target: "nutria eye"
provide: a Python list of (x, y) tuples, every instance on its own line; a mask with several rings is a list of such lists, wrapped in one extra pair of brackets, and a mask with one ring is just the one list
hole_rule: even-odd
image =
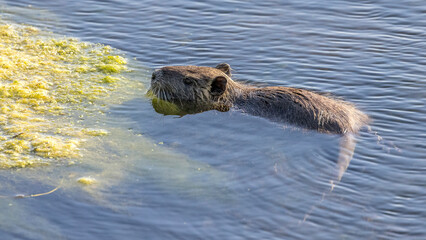
[(193, 84), (193, 80), (190, 78), (184, 78), (183, 80), (184, 84), (189, 85)]
[(152, 73), (152, 77), (151, 80), (154, 80), (155, 79), (155, 75), (156, 74)]

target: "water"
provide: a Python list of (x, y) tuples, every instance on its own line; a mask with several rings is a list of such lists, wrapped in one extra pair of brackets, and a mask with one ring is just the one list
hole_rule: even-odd
[[(2, 239), (315, 239), (424, 239), (426, 235), (426, 133), (426, 53), (426, 5), (424, 1), (268, 1), (208, 1), (204, 2), (180, 1), (31, 1), (15, 0), (4, 3), (21, 10), (3, 14), (59, 33), (77, 37), (83, 40), (108, 44), (123, 51), (142, 65), (153, 69), (166, 65), (198, 65), (213, 66), (222, 62), (228, 62), (234, 70), (234, 78), (256, 84), (301, 87), (331, 93), (354, 103), (374, 120), (370, 126), (385, 140), (378, 144), (375, 134), (364, 130), (360, 134), (353, 158), (343, 177), (329, 193), (330, 181), (335, 180), (339, 137), (299, 130), (236, 112), (222, 113), (213, 111), (180, 117), (158, 115), (141, 92), (141, 97), (111, 108), (111, 118), (126, 122), (110, 121), (151, 139), (173, 153), (161, 153), (156, 162), (141, 156), (134, 162), (122, 160), (120, 183), (101, 190), (106, 202), (93, 201), (93, 196), (64, 190), (40, 198), (9, 200), (9, 204), (23, 206), (24, 210), (10, 209), (1, 214), (0, 235)], [(11, 185), (22, 180), (17, 171), (2, 171), (0, 175), (3, 185)], [(149, 72), (139, 79), (149, 86)], [(31, 13), (37, 17), (26, 18)]]

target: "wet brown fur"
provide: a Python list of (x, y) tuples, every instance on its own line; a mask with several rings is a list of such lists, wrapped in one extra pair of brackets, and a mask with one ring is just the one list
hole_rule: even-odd
[(267, 118), (274, 121), (285, 122), (309, 129), (316, 130), (321, 132), (342, 134), (358, 132), (360, 128), (368, 123), (368, 116), (356, 108), (353, 104), (307, 90), (287, 87), (256, 87), (231, 80), (231, 67), (224, 62), (215, 68), (210, 67), (190, 66), (167, 66), (155, 71), (151, 84), (151, 90), (158, 98), (174, 103), (189, 113), (211, 110), (227, 111), (232, 108), (239, 109), (249, 114)]

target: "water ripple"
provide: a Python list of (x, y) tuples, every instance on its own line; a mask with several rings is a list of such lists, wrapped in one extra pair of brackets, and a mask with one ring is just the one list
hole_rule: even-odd
[[(98, 1), (94, 0), (72, 1), (42, 1), (16, 0), (7, 4), (18, 6), (32, 5), (56, 13), (66, 27), (64, 32), (90, 41), (106, 43), (123, 50), (151, 69), (166, 65), (184, 65), (188, 64), (214, 66), (221, 62), (229, 62), (234, 69), (234, 78), (256, 84), (302, 87), (331, 94), (353, 102), (370, 115), (373, 121), (371, 126), (383, 139), (379, 144), (373, 132), (361, 132), (351, 165), (331, 193), (330, 182), (335, 176), (339, 137), (300, 131), (236, 112), (223, 113), (211, 112), (180, 118), (156, 115), (147, 101), (138, 99), (113, 108), (110, 114), (127, 117), (133, 130), (149, 136), (156, 141), (183, 153), (196, 162), (205, 163), (229, 177), (220, 191), (217, 183), (211, 185), (212, 195), (201, 197), (199, 189), (163, 188), (167, 181), (156, 182), (137, 173), (147, 166), (130, 171), (128, 195), (135, 203), (140, 197), (145, 206), (132, 206), (130, 221), (126, 221), (120, 213), (107, 213), (99, 209), (92, 210), (84, 204), (72, 207), (68, 211), (92, 211), (104, 217), (91, 226), (100, 228), (93, 234), (101, 238), (102, 224), (111, 225), (108, 231), (115, 236), (127, 236), (137, 238), (135, 233), (144, 233), (150, 239), (307, 239), (333, 239), (337, 237), (349, 239), (420, 239), (426, 235), (424, 221), (426, 217), (425, 204), (426, 108), (426, 53), (426, 6), (423, 0), (385, 1), (368, 0), (358, 1), (266, 1), (215, 1), (197, 2), (180, 0), (169, 2), (148, 0), (142, 1)], [(59, 219), (75, 230), (79, 227), (71, 220)], [(140, 78), (144, 83), (149, 84), (149, 73)], [(174, 174), (172, 165), (163, 171)], [(300, 224), (306, 213), (310, 213), (309, 219)], [(218, 200), (211, 196), (228, 195)], [(193, 186), (209, 187), (208, 183)], [(68, 216), (68, 212), (63, 210), (60, 215)]]

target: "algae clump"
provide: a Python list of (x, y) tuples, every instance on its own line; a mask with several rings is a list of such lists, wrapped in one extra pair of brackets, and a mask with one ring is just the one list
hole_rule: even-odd
[(102, 115), (108, 104), (124, 101), (126, 97), (120, 96), (120, 91), (131, 86), (135, 88), (142, 88), (141, 84), (125, 77), (125, 73), (130, 71), (127, 60), (114, 49), (108, 46), (83, 42), (73, 38), (58, 36), (27, 25), (5, 22), (0, 19), (0, 98), (0, 168), (25, 167), (29, 166), (42, 165), (79, 158), (86, 139), (108, 135), (108, 131), (96, 126), (87, 127), (83, 120), (98, 115)]
[(88, 176), (90, 177), (82, 177), (78, 179), (77, 180), (78, 183), (85, 185), (91, 185), (96, 183), (96, 179), (95, 178)]

